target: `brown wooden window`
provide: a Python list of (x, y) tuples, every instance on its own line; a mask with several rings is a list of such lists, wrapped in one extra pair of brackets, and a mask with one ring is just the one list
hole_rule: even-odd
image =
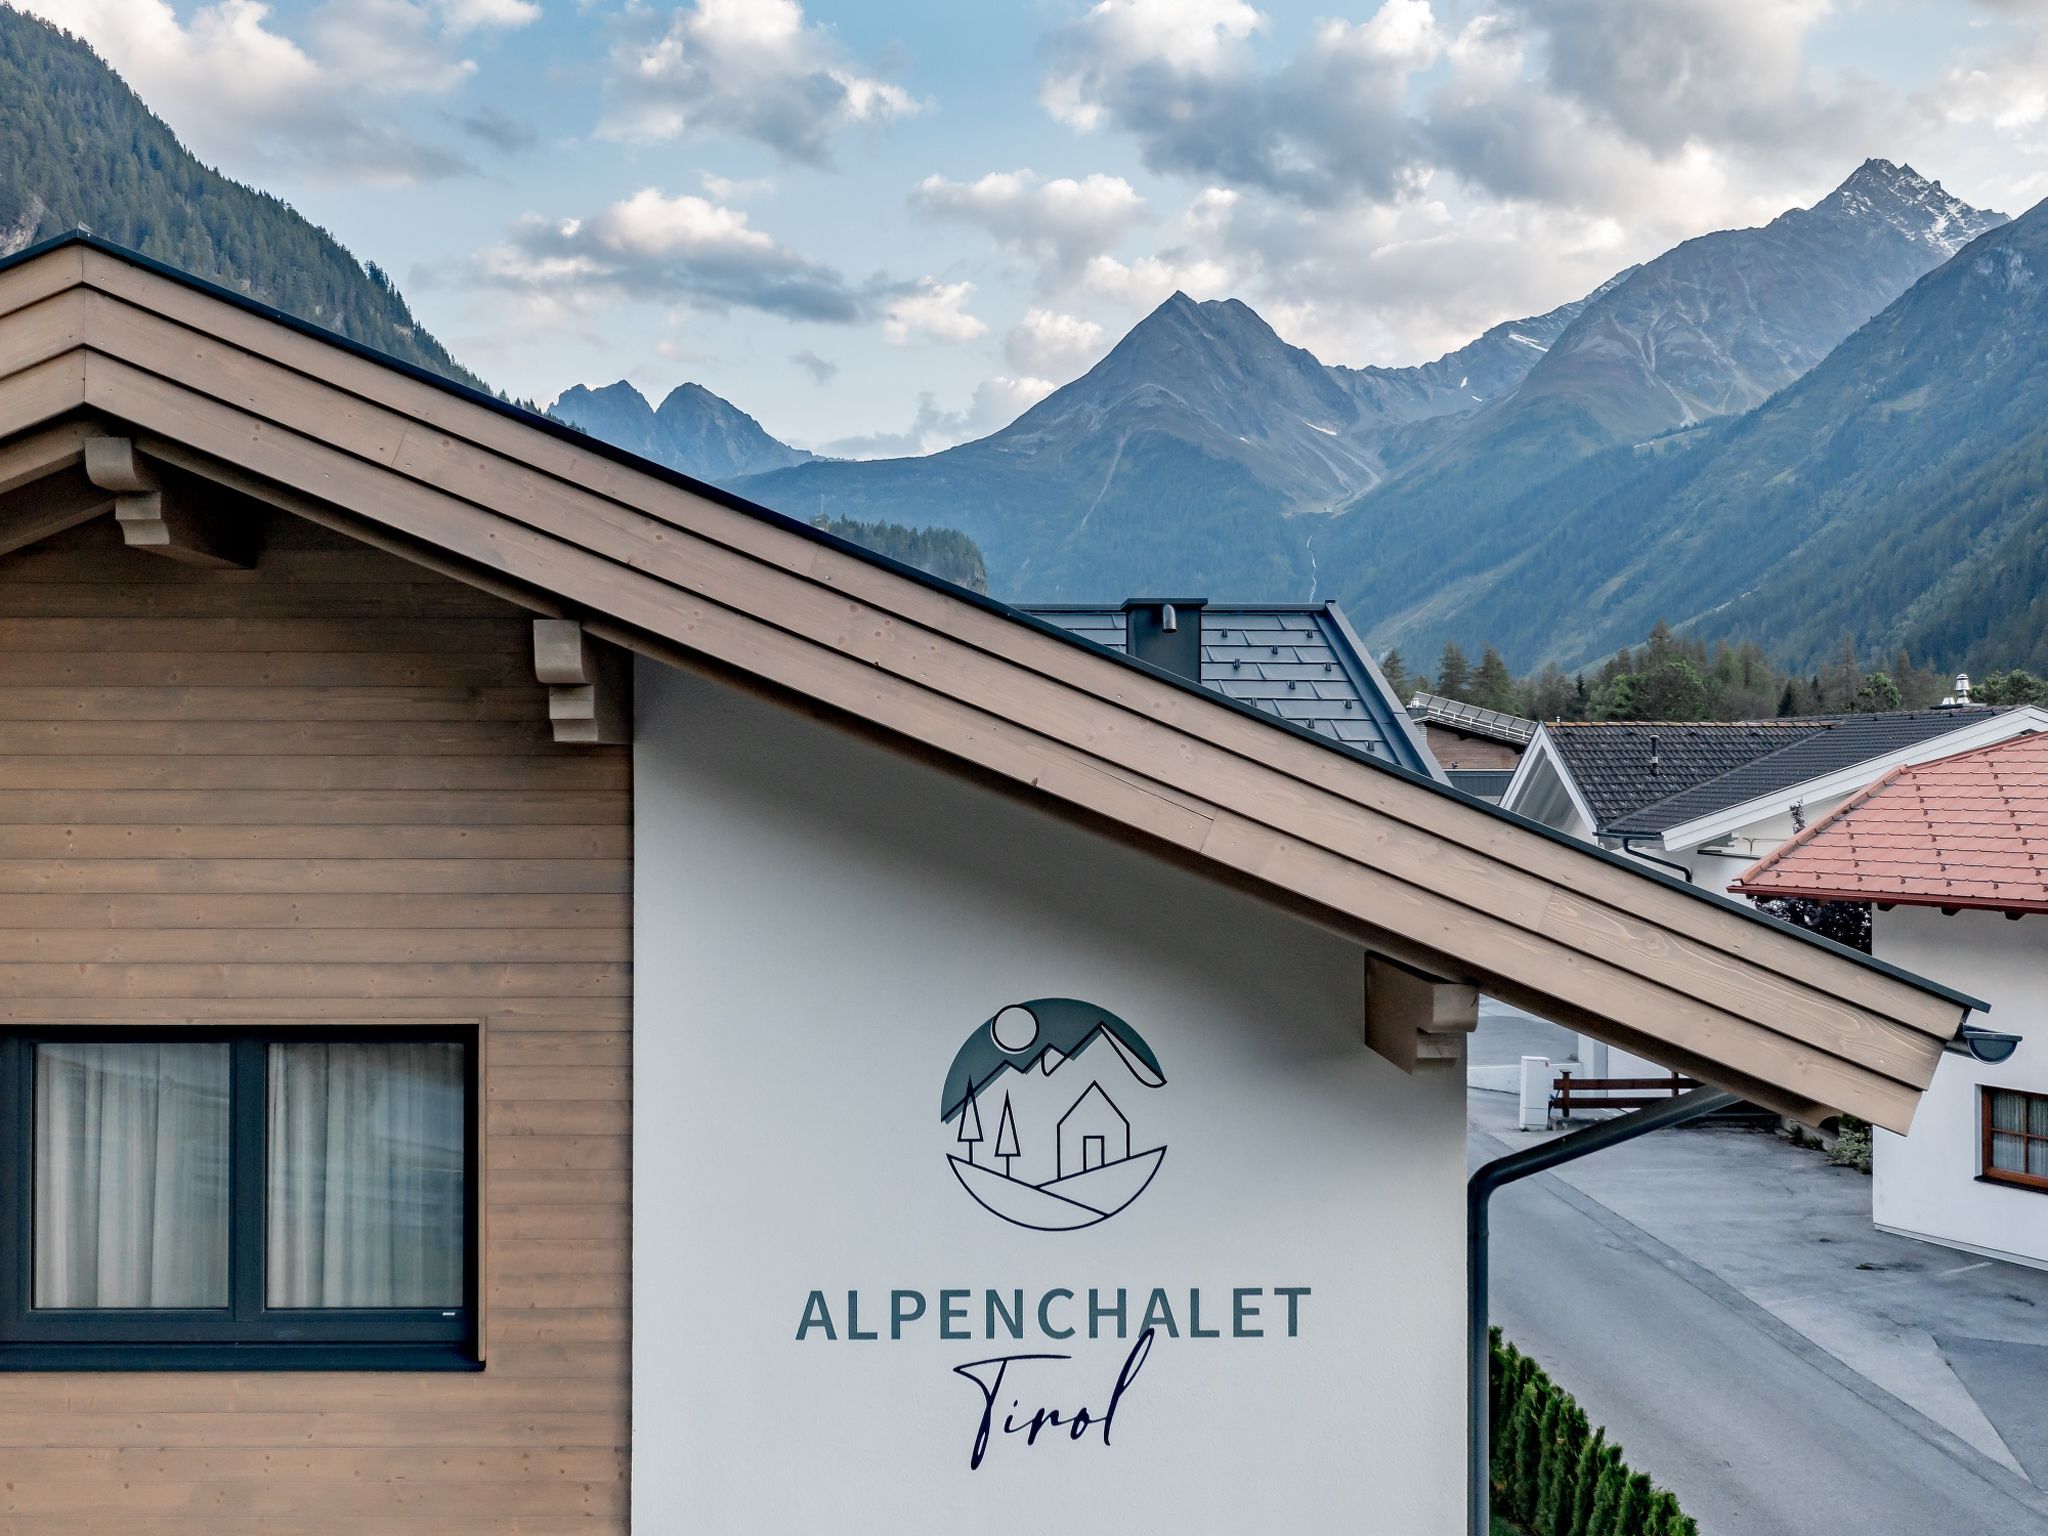
[(303, 1029), (22, 1029), (0, 1037), (0, 1369), (426, 1369), (474, 1366), (477, 1190), (471, 1156), (477, 1121), (474, 1032), (406, 1027), (327, 1033)]
[(2048, 1191), (2048, 1095), (1988, 1086), (1982, 1089), (1982, 1175), (1988, 1180)]

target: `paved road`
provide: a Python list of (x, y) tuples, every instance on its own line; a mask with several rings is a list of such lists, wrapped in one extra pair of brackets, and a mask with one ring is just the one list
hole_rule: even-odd
[[(1866, 1536), (2044, 1536), (2048, 1531), (2048, 1497), (1832, 1358), (1729, 1286), (1595, 1201), (1551, 1176), (1540, 1176), (1496, 1195), (1493, 1216), (1493, 1318), (1564, 1383), (1626, 1448), (1632, 1462), (1675, 1491), (1708, 1536), (1808, 1536), (1838, 1527)], [(1475, 1132), (1474, 1160), (1499, 1155), (1500, 1141)]]

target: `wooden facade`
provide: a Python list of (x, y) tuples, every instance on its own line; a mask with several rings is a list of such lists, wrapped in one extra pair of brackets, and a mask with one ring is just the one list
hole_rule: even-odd
[(627, 1521), (630, 1127), (630, 752), (622, 746), (556, 746), (533, 662), (530, 616), (499, 599), (291, 516), (237, 500), (231, 518), (261, 552), (254, 570), (206, 569), (128, 547), (108, 515), (0, 558), (0, 1020), (38, 1023), (477, 1021), (483, 1035), (482, 1373), (0, 1373), (0, 1530), (15, 1536), (177, 1533), (478, 1533), (624, 1530)]

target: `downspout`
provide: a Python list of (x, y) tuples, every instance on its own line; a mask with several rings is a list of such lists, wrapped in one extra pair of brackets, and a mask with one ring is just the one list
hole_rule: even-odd
[(1667, 1126), (1679, 1125), (1740, 1101), (1738, 1094), (1700, 1087), (1674, 1098), (1671, 1102), (1636, 1110), (1486, 1163), (1472, 1173), (1468, 1187), (1468, 1536), (1490, 1536), (1490, 1351), (1488, 1293), (1488, 1203), (1493, 1193), (1503, 1186)]
[(1635, 839), (1632, 835), (1622, 835), (1619, 840), (1623, 852), (1642, 861), (1674, 872), (1688, 884), (1692, 883), (1693, 877), (1691, 870), (1683, 864), (1644, 852), (1633, 846)]

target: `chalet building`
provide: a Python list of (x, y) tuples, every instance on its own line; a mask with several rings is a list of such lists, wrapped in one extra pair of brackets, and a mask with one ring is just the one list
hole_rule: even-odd
[(2022, 1035), (2024, 1046), (1995, 1061), (1955, 1052), (1944, 1056), (1910, 1137), (1875, 1132), (1872, 1213), (1880, 1228), (1991, 1256), (2048, 1268), (2048, 999), (2048, 948), (2041, 936), (2048, 902), (2048, 735), (2034, 734), (1891, 772), (1743, 874), (1735, 889), (1748, 896), (1871, 902), (1873, 953), (1931, 976), (1963, 979), (1995, 1006), (1998, 1031)]
[[(80, 236), (0, 263), (0, 1528), (14, 1536), (762, 1532), (1456, 1532), (1466, 1517), (1464, 1042), (1479, 990), (1811, 1121), (1844, 1110), (1904, 1133), (1972, 998), (1774, 923), (1744, 905), (1457, 794), (1398, 754), (1403, 722), (1375, 720), (1386, 746), (1228, 692), (962, 590)], [(1088, 1105), (1076, 1170), (1033, 1168), (1088, 1073), (1112, 1081), (1129, 1143)], [(1138, 622), (1207, 637), (1164, 601)]]
[[(2048, 711), (2030, 707), (2002, 709), (1964, 704), (1923, 710), (1745, 722), (1552, 722), (1541, 726), (1502, 800), (1504, 808), (1715, 892), (1725, 892), (1754, 864), (1852, 796), (1896, 768), (2048, 728)], [(1581, 1076), (1630, 1078), (1656, 1074), (1655, 1063), (1582, 1034), (1575, 1057)]]
[(1417, 724), (1428, 747), (1454, 786), (1494, 803), (1501, 801), (1523, 756), (1538, 730), (1537, 721), (1426, 692), (1417, 692), (1409, 703), (1407, 712)]

